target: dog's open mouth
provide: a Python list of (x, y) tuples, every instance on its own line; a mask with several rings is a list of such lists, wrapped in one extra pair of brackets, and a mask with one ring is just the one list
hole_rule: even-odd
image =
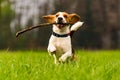
[(62, 28), (66, 26), (66, 24), (64, 23), (57, 23), (56, 26), (61, 29)]

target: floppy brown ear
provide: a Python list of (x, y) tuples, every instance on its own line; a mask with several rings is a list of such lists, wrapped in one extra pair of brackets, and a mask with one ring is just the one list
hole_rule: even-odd
[(47, 15), (42, 17), (45, 19), (50, 23), (54, 23), (54, 20), (55, 16), (53, 15)]
[(80, 16), (76, 14), (70, 14), (70, 23), (74, 23), (73, 24), (80, 20)]

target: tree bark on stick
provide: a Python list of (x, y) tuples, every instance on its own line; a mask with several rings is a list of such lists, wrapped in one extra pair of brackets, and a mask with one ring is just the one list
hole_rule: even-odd
[[(17, 32), (16, 34), (16, 38), (17, 37), (21, 34), (31, 30), (37, 28), (46, 26), (56, 24), (58, 23), (42, 23), (44, 24), (40, 24), (35, 26), (29, 27)], [(64, 25), (71, 25), (73, 23), (61, 23)]]

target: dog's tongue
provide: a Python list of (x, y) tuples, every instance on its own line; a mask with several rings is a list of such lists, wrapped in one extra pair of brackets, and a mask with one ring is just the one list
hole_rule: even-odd
[(64, 25), (62, 24), (57, 24), (57, 27), (60, 28), (64, 27)]

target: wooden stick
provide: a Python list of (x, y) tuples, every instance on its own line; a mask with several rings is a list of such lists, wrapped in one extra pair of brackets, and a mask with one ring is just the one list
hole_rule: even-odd
[[(55, 24), (57, 23), (42, 23), (44, 24), (40, 24), (36, 26), (29, 27), (17, 32), (16, 34), (16, 38), (17, 37), (21, 34), (31, 30), (36, 28), (46, 26)], [(70, 25), (72, 23), (65, 23), (62, 25)]]

